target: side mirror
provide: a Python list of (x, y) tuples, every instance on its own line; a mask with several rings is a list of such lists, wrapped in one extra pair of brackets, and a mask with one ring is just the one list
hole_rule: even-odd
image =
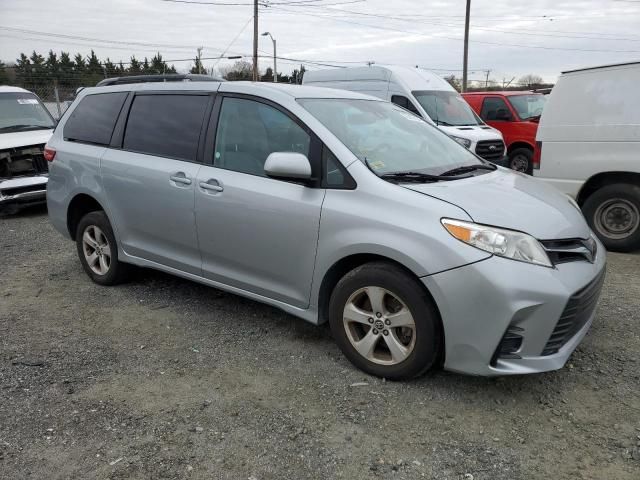
[(274, 178), (286, 179), (307, 180), (311, 179), (312, 175), (312, 171), (310, 163), (308, 159), (304, 154), (291, 152), (273, 152), (268, 156), (264, 165), (264, 170), (267, 176)]

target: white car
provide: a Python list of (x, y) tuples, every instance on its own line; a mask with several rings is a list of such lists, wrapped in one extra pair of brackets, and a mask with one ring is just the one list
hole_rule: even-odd
[(628, 251), (640, 249), (640, 90), (640, 62), (636, 62), (575, 70), (563, 73), (552, 90), (541, 117), (536, 139), (537, 143), (534, 159), (534, 175), (553, 185), (577, 201), (589, 224), (608, 249), (616, 251)]
[(485, 124), (474, 112), (464, 99), (449, 83), (439, 76), (425, 69), (396, 66), (377, 66), (307, 71), (302, 79), (305, 85), (353, 91), (381, 98), (406, 108), (427, 121), (436, 125), (459, 143), (482, 158), (501, 165), (506, 165), (505, 148), (502, 134), (497, 130)]
[(14, 210), (19, 207), (46, 201), (46, 187), (48, 179), (48, 165), (44, 155), (44, 146), (51, 136), (56, 123), (37, 95), (20, 87), (0, 86), (0, 210)]

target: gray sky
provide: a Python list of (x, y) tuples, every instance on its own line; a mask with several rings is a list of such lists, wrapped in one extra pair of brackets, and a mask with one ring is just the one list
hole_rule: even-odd
[[(252, 0), (209, 0), (213, 2), (241, 4), (232, 6), (171, 3), (160, 0), (0, 0), (0, 59), (10, 63), (22, 52), (30, 53), (34, 49), (44, 55), (50, 50), (87, 53), (93, 48), (101, 59), (128, 61), (131, 55), (152, 57), (157, 50), (168, 60), (194, 58), (197, 46), (204, 46), (203, 57), (217, 57), (225, 51), (227, 55), (252, 55)], [(278, 41), (278, 56), (330, 64), (371, 61), (429, 68), (443, 75), (451, 73), (461, 76), (465, 0), (437, 1), (402, 0), (270, 0), (271, 5), (260, 10), (260, 33), (268, 29)], [(640, 60), (640, 0), (473, 0), (469, 61), (471, 79), (485, 79), (485, 70), (491, 69), (490, 78), (499, 81), (533, 72), (552, 82), (562, 70), (591, 65)], [(272, 45), (268, 37), (260, 37), (261, 55), (272, 56)], [(279, 60), (278, 71), (290, 71), (301, 63)], [(174, 62), (178, 70), (188, 69), (192, 62)], [(272, 64), (270, 58), (262, 58), (262, 69)], [(211, 68), (217, 61), (205, 60), (204, 65)], [(218, 66), (234, 63), (223, 59)], [(308, 63), (307, 68), (323, 68)]]

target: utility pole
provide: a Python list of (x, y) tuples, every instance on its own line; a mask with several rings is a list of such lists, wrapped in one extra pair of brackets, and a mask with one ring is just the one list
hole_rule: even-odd
[(471, 0), (466, 0), (465, 30), (464, 33), (464, 43), (463, 66), (463, 76), (461, 89), (464, 93), (467, 88), (467, 79), (468, 57), (468, 48), (469, 30), (470, 14)]
[(203, 47), (199, 47), (197, 50), (198, 66), (198, 74), (201, 74), (201, 65), (202, 67), (201, 60), (201, 53), (203, 49)]
[(486, 70), (485, 90), (486, 91), (488, 90), (489, 76), (491, 70)]
[(253, 44), (253, 81), (256, 82), (259, 80), (258, 75), (258, 0), (254, 0), (254, 21)]

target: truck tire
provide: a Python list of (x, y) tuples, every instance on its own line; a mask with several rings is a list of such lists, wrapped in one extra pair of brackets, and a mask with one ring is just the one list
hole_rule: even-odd
[(522, 148), (514, 149), (508, 156), (509, 160), (508, 165), (510, 169), (531, 175), (533, 174), (533, 164), (532, 160), (533, 156), (533, 152), (530, 148)]
[(582, 207), (586, 220), (608, 250), (620, 252), (629, 252), (640, 248), (640, 185), (618, 183), (605, 186), (597, 190), (587, 198)]

